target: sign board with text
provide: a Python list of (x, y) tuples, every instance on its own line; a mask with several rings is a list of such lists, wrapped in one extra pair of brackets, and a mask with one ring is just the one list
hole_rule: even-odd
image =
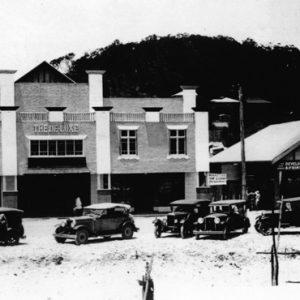
[(226, 185), (227, 183), (227, 174), (223, 173), (209, 173), (209, 185)]
[(279, 163), (279, 165), (277, 166), (277, 170), (282, 171), (287, 171), (300, 170), (300, 161), (286, 161)]

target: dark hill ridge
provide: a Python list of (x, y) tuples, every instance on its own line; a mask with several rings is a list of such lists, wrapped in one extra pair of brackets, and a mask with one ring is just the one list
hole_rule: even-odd
[(65, 56), (52, 60), (51, 64), (57, 68), (62, 61), (69, 66), (69, 72), (66, 74), (77, 82), (87, 82), (86, 69), (103, 69), (107, 71), (104, 77), (104, 95), (112, 97), (167, 97), (179, 91), (179, 85), (197, 85), (199, 97), (198, 102), (206, 105), (210, 99), (222, 96), (237, 98), (237, 92), (236, 83), (241, 82), (244, 88), (244, 94), (248, 97), (256, 97), (269, 100), (283, 113), (293, 111), (293, 114), (287, 114), (287, 118), (298, 118), (299, 105), (300, 73), (300, 50), (293, 46), (269, 45), (258, 45), (255, 41), (248, 39), (241, 43), (229, 37), (220, 36), (210, 37), (195, 35), (180, 34), (175, 36), (160, 37), (153, 35), (146, 38), (140, 42), (122, 44), (117, 40), (109, 46), (87, 53), (78, 59), (74, 59), (74, 54), (70, 53)]

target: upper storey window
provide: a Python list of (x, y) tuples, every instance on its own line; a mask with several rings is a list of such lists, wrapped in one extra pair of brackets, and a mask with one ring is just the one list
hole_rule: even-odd
[(137, 130), (120, 130), (120, 154), (121, 156), (126, 155), (124, 156), (136, 155), (138, 154), (137, 147)]
[(36, 156), (40, 157), (42, 156), (46, 157), (53, 156), (57, 157), (58, 156), (82, 156), (83, 154), (83, 141), (81, 140), (31, 140), (30, 143), (30, 156), (32, 157)]
[(172, 155), (183, 155), (187, 154), (186, 151), (186, 130), (180, 129), (181, 130), (172, 129), (174, 130), (169, 130), (169, 154)]

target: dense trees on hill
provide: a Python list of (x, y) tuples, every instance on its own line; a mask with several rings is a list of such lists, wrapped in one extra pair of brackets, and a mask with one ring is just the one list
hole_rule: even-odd
[(180, 34), (175, 36), (158, 37), (154, 35), (146, 38), (138, 43), (121, 43), (117, 40), (109, 46), (87, 53), (76, 60), (72, 52), (50, 62), (56, 67), (67, 66), (67, 74), (77, 82), (87, 82), (86, 69), (103, 69), (107, 71), (104, 77), (104, 92), (106, 96), (129, 96), (133, 97), (140, 96), (167, 97), (179, 91), (179, 85), (199, 85), (198, 92), (203, 103), (209, 99), (222, 96), (237, 97), (237, 83), (241, 83), (247, 96), (268, 99), (278, 106), (282, 107), (287, 111), (294, 111), (294, 115), (297, 115), (300, 91), (300, 50), (293, 46), (269, 45), (258, 45), (255, 41), (248, 39), (240, 43), (231, 38), (222, 36), (210, 37), (195, 35)]

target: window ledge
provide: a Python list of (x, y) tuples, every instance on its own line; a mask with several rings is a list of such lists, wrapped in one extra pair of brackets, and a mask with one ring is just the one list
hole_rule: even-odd
[(185, 154), (170, 154), (172, 155), (168, 155), (167, 158), (168, 159), (189, 159), (189, 156)]
[(139, 156), (137, 155), (120, 155), (118, 158), (118, 160), (139, 160)]

